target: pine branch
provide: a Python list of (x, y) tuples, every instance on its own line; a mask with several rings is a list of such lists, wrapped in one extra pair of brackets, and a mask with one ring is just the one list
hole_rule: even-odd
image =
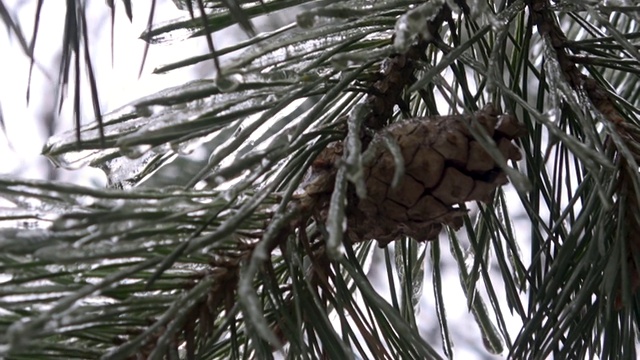
[(564, 76), (574, 90), (578, 91), (582, 90), (586, 91), (590, 100), (599, 111), (613, 124), (619, 124), (625, 120), (618, 112), (612, 100), (605, 90), (600, 86), (596, 80), (583, 74), (578, 68), (567, 50), (571, 48), (571, 44), (568, 40), (549, 9), (550, 5), (549, 0), (528, 0), (528, 6), (531, 11), (532, 20), (533, 24), (537, 26), (538, 31), (553, 49)]
[[(614, 100), (616, 95), (605, 89), (599, 81), (582, 73), (577, 64), (577, 59), (582, 64), (589, 64), (588, 56), (583, 59), (569, 53), (573, 49), (580, 49), (570, 42), (556, 20), (548, 0), (532, 0), (527, 2), (532, 21), (550, 51), (546, 52), (546, 60), (552, 64), (549, 68), (557, 71), (576, 94), (583, 94), (609, 131), (605, 143), (605, 155), (610, 157), (619, 165), (616, 172), (601, 171), (593, 177), (604, 177), (604, 182), (615, 178), (613, 191), (606, 195), (615, 198), (611, 226), (615, 233), (605, 235), (607, 239), (587, 238), (580, 248), (585, 250), (574, 259), (566, 252), (567, 261), (559, 254), (553, 267), (562, 266), (575, 272), (570, 275), (572, 279), (583, 278), (583, 287), (574, 280), (563, 286), (557, 284), (561, 296), (550, 297), (546, 294), (533, 301), (541, 309), (530, 312), (529, 318), (517, 339), (512, 354), (516, 357), (527, 356), (545, 357), (553, 352), (560, 357), (583, 352), (580, 348), (593, 341), (599, 343), (603, 337), (618, 339), (618, 346), (607, 344), (602, 350), (604, 354), (609, 353), (622, 356), (612, 349), (626, 347), (625, 356), (634, 357), (633, 335), (628, 333), (622, 334), (619, 325), (633, 323), (631, 313), (623, 310), (630, 308), (633, 296), (640, 286), (637, 263), (638, 243), (635, 234), (639, 228), (637, 214), (639, 201), (638, 194), (638, 154), (636, 150), (639, 139), (636, 125), (628, 120)], [(586, 253), (595, 247), (606, 248), (610, 259), (593, 264)], [(553, 328), (540, 326), (541, 318), (556, 318), (556, 314), (563, 314)], [(559, 307), (572, 298), (571, 309)], [(578, 321), (579, 313), (592, 314)], [(589, 298), (595, 295), (599, 297), (594, 302)], [(549, 294), (555, 294), (555, 290), (547, 288)], [(592, 269), (586, 271), (586, 264), (591, 264)], [(611, 316), (615, 310), (619, 316)], [(542, 309), (552, 308), (549, 313)], [(568, 242), (562, 247), (571, 247)], [(570, 96), (567, 102), (572, 106)], [(561, 265), (565, 260), (568, 265)]]

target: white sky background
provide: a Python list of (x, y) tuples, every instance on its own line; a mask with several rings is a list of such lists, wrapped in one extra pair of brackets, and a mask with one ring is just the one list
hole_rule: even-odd
[[(40, 67), (46, 70), (46, 74), (36, 66), (31, 85), (31, 101), (27, 107), (26, 99), (29, 59), (20, 49), (16, 40), (9, 37), (5, 31), (0, 32), (0, 98), (7, 134), (0, 136), (0, 174), (10, 174), (24, 178), (50, 179), (50, 165), (40, 152), (48, 136), (42, 120), (48, 114), (55, 113), (57, 108), (55, 93), (64, 23), (64, 7), (62, 1), (45, 1), (35, 53)], [(111, 64), (110, 14), (104, 0), (88, 0), (87, 15), (90, 27), (91, 49), (103, 113), (116, 109), (133, 100), (202, 76), (213, 77), (212, 73), (208, 74), (211, 65), (176, 70), (162, 75), (150, 74), (155, 67), (184, 58), (186, 54), (200, 54), (208, 51), (204, 38), (159, 45), (151, 45), (142, 76), (138, 78), (145, 43), (137, 38), (147, 26), (147, 16), (151, 1), (136, 1), (133, 5), (133, 24), (127, 19), (121, 1), (116, 1), (116, 16), (114, 40), (114, 64)], [(451, 259), (446, 241), (441, 239), (443, 279), (448, 318), (456, 346), (454, 350), (457, 359), (502, 359), (503, 357), (490, 355), (483, 350), (480, 332), (472, 317), (466, 310), (466, 300), (460, 288), (457, 267)], [(419, 324), (424, 328), (437, 330), (437, 318), (431, 281), (431, 262), (427, 260)], [(5, 5), (18, 16), (20, 26), (29, 42), (33, 28), (36, 0), (5, 0)], [(60, 171), (55, 174), (61, 180), (87, 185), (101, 185), (106, 182), (102, 171), (88, 168), (75, 171)], [(158, 0), (154, 23), (164, 22), (188, 14), (177, 10), (172, 1)], [(67, 98), (59, 118), (55, 122), (55, 133), (73, 129), (73, 98)], [(84, 81), (82, 92), (82, 122), (87, 123), (94, 119), (88, 85)], [(215, 34), (214, 39), (217, 48), (228, 46), (238, 39), (241, 33), (229, 31), (225, 34)], [(386, 277), (373, 278), (376, 287), (384, 291)], [(518, 322), (510, 322), (514, 339), (519, 327)], [(439, 332), (430, 332), (434, 339), (439, 339)], [(73, 92), (73, 83), (66, 92), (70, 96)], [(374, 272), (380, 275), (383, 267)], [(502, 308), (507, 311), (506, 302)]]
[[(29, 59), (20, 49), (15, 39), (10, 39), (4, 31), (0, 37), (0, 53), (2, 57), (0, 69), (0, 99), (8, 136), (0, 136), (0, 174), (16, 174), (28, 178), (45, 178), (48, 174), (42, 171), (49, 161), (39, 154), (48, 137), (41, 121), (47, 113), (57, 115), (57, 101), (55, 95), (63, 33), (65, 9), (59, 1), (46, 1), (43, 7), (35, 55), (42, 70), (35, 68), (31, 84), (31, 99), (28, 107), (26, 99)], [(195, 79), (198, 75), (190, 68), (178, 69), (163, 75), (153, 75), (152, 70), (157, 66), (183, 58), (185, 53), (201, 52), (207, 48), (202, 38), (150, 46), (144, 70), (140, 79), (138, 74), (143, 56), (144, 42), (138, 38), (146, 27), (150, 1), (133, 2), (133, 24), (128, 21), (121, 2), (116, 0), (116, 16), (114, 36), (114, 63), (111, 65), (111, 36), (110, 11), (103, 1), (87, 1), (87, 14), (90, 36), (90, 47), (103, 113), (109, 112), (145, 95)], [(30, 0), (10, 0), (4, 2), (17, 16), (28, 42), (33, 30), (36, 1)], [(55, 124), (55, 133), (73, 129), (73, 78), (71, 78), (63, 108)], [(172, 0), (158, 0), (153, 23), (164, 22), (187, 14), (177, 10)], [(69, 173), (62, 170), (62, 179), (85, 184), (88, 180), (104, 182), (104, 178), (98, 170), (85, 169)], [(94, 119), (88, 83), (84, 81), (81, 86), (82, 96), (82, 122), (87, 123)], [(227, 36), (219, 36), (215, 40), (219, 47), (232, 40)], [(11, 147), (7, 141), (7, 137), (11, 140)]]

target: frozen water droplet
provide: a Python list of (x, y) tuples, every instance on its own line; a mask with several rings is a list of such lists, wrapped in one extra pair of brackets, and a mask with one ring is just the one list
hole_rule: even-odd
[(194, 190), (201, 190), (205, 189), (208, 185), (206, 181), (202, 180), (200, 180), (193, 186)]
[(224, 191), (221, 193), (222, 197), (225, 201), (229, 201), (229, 202), (233, 200), (233, 196), (234, 197), (232, 192), (227, 190), (228, 191)]
[(154, 112), (153, 111), (151, 107), (152, 106), (138, 105), (134, 108), (136, 108), (136, 112), (139, 116), (147, 118), (152, 116)]
[(118, 157), (94, 166), (105, 172), (108, 180), (108, 186), (112, 188), (120, 188), (122, 189), (129, 188), (141, 182), (150, 176), (164, 165), (174, 161), (178, 154), (165, 152), (157, 153), (154, 149), (135, 159), (131, 159), (123, 157)]
[(171, 143), (171, 150), (181, 155), (190, 155), (204, 143), (209, 141), (216, 137), (217, 133), (213, 133), (209, 135), (177, 143)]
[(486, 16), (491, 27), (494, 32), (498, 32), (502, 30), (507, 24), (508, 26), (508, 21), (505, 19), (498, 18), (498, 17), (494, 15), (489, 13), (485, 13)]
[(428, 30), (427, 21), (433, 19), (438, 13), (444, 2), (444, 0), (433, 0), (429, 2), (409, 11), (400, 17), (396, 23), (395, 32), (394, 46), (398, 52), (402, 53), (406, 52), (418, 36), (421, 35), (423, 39), (428, 40), (433, 36)]
[(558, 115), (558, 111), (555, 109), (550, 109), (543, 113), (543, 115), (549, 122), (554, 123), (558, 122), (559, 117), (556, 115)]
[(456, 0), (446, 0), (446, 2), (449, 7), (454, 14), (459, 14), (463, 12), (457, 3)]
[(135, 159), (139, 158), (150, 150), (151, 150), (152, 146), (147, 144), (142, 144), (140, 145), (128, 146), (124, 147), (126, 146), (121, 147), (121, 151), (123, 155), (124, 155), (130, 159)]
[(214, 180), (214, 182), (216, 185), (220, 185), (224, 183), (225, 181), (226, 183), (226, 179), (222, 176), (216, 176)]
[(217, 86), (220, 91), (225, 92), (230, 92), (235, 90), (242, 81), (241, 75), (237, 74), (233, 74), (226, 76), (218, 75), (215, 81)]
[(76, 170), (85, 166), (89, 164), (96, 156), (101, 154), (101, 151), (93, 150), (88, 150), (67, 152), (53, 155), (46, 147), (43, 150), (43, 154), (47, 156), (50, 161), (57, 166), (69, 170)]
[(191, 1), (189, 0), (173, 0), (173, 2), (178, 9), (181, 10), (187, 10), (188, 8), (187, 4), (186, 6), (187, 1)]
[(335, 69), (340, 70), (340, 71), (345, 70), (349, 67), (350, 63), (349, 59), (343, 56), (335, 56), (331, 58), (331, 63)]
[[(95, 122), (82, 126), (81, 130), (82, 138), (82, 143), (78, 144), (75, 131), (69, 131), (52, 136), (43, 148), (42, 153), (46, 156), (55, 164), (63, 168), (72, 170), (80, 168), (87, 165), (97, 163), (105, 159), (109, 159), (118, 153), (119, 149), (109, 147), (103, 149), (97, 149), (85, 145), (99, 143), (103, 139), (99, 130), (99, 126)], [(108, 146), (111, 145), (113, 138), (122, 136), (133, 131), (141, 126), (148, 121), (148, 119), (140, 118), (134, 105), (128, 105), (103, 116), (104, 133)]]
[(338, 259), (346, 255), (346, 250), (343, 244), (341, 243), (340, 243), (335, 246), (329, 247), (326, 248), (328, 255), (333, 259)]
[(315, 14), (311, 12), (307, 11), (299, 14), (296, 17), (296, 22), (299, 27), (304, 29), (308, 29), (313, 27), (315, 23)]
[(81, 220), (74, 218), (60, 217), (53, 222), (52, 227), (54, 229), (59, 230), (70, 229), (78, 227), (81, 223)]
[(90, 196), (81, 196), (77, 198), (77, 201), (80, 205), (88, 207), (93, 205), (95, 202), (95, 198)]
[(265, 100), (267, 102), (274, 102), (278, 100), (278, 97), (274, 94), (269, 94)]
[[(182, 144), (173, 142), (171, 143), (170, 144), (170, 148), (173, 152), (178, 153), (180, 153), (180, 145)], [(184, 154), (187, 155), (189, 154)]]
[(6, 274), (2, 273), (4, 274), (0, 274), (0, 284), (3, 283), (7, 282), (13, 279), (13, 274)]

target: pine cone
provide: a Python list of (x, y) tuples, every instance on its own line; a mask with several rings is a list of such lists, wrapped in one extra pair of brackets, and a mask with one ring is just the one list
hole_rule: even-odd
[[(364, 165), (364, 175), (367, 197), (359, 200), (352, 188), (348, 195), (347, 220), (349, 238), (354, 242), (376, 239), (382, 247), (404, 234), (420, 241), (435, 240), (445, 224), (459, 230), (465, 212), (457, 205), (469, 201), (489, 201), (494, 190), (508, 182), (505, 174), (492, 158), (472, 136), (468, 129), (481, 127), (495, 142), (499, 150), (507, 160), (520, 160), (520, 150), (511, 142), (525, 131), (513, 116), (498, 113), (491, 104), (471, 115), (442, 116), (430, 118), (421, 118), (395, 123), (376, 135), (370, 145), (373, 156)], [(326, 221), (335, 175), (344, 153), (343, 142), (336, 142), (329, 145), (315, 160), (303, 186), (303, 193), (298, 196), (303, 209), (311, 209), (318, 222)], [(403, 156), (405, 172), (397, 188), (391, 188), (396, 166), (388, 148), (383, 145), (383, 136), (389, 136), (397, 143)]]
[(364, 174), (367, 193), (366, 199), (358, 199), (353, 195), (348, 208), (348, 232), (353, 242), (375, 239), (383, 246), (405, 234), (419, 241), (435, 240), (444, 225), (448, 225), (456, 229), (460, 228), (465, 212), (456, 205), (469, 201), (489, 201), (494, 190), (508, 182), (505, 174), (492, 158), (473, 137), (468, 128), (480, 126), (493, 138), (503, 156), (510, 161), (521, 159), (520, 150), (510, 141), (522, 135), (523, 130), (515, 118), (509, 115), (499, 115), (493, 106), (489, 105), (472, 116), (464, 115), (421, 118), (396, 123), (383, 130), (398, 144), (404, 159), (405, 172), (397, 189), (391, 186), (395, 170), (394, 160), (388, 148), (382, 144), (381, 134), (376, 135), (371, 145), (375, 155), (365, 166)]

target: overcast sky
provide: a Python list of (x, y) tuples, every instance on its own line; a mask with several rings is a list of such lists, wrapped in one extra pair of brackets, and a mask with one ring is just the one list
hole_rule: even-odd
[[(28, 106), (26, 100), (29, 66), (29, 58), (21, 51), (16, 39), (5, 32), (0, 33), (0, 52), (2, 56), (0, 70), (0, 101), (10, 145), (4, 135), (0, 137), (0, 174), (14, 174), (29, 178), (49, 178), (47, 160), (39, 154), (49, 135), (44, 123), (52, 117), (55, 121), (53, 131), (57, 133), (73, 128), (72, 101), (70, 97), (66, 100), (58, 117), (56, 91), (64, 22), (64, 7), (61, 2), (47, 1), (43, 7), (35, 53), (38, 62), (31, 83), (31, 98)], [(142, 76), (138, 78), (145, 43), (138, 38), (146, 27), (150, 1), (134, 2), (133, 24), (126, 18), (121, 1), (116, 1), (113, 66), (111, 62), (111, 32), (110, 15), (104, 1), (88, 1), (87, 14), (90, 36), (90, 49), (98, 84), (102, 111), (106, 113), (126, 104), (131, 101), (164, 88), (183, 83), (197, 76), (191, 68), (177, 70), (163, 75), (152, 75), (152, 70), (159, 65), (183, 58), (184, 54), (200, 50), (204, 45), (200, 39), (151, 46)], [(36, 0), (5, 0), (5, 4), (19, 20), (19, 24), (29, 41), (33, 31)], [(181, 15), (171, 0), (158, 0), (154, 23), (168, 21)], [(79, 183), (101, 180), (100, 172), (85, 171), (59, 174), (63, 179)], [(82, 118), (84, 124), (93, 120), (93, 113), (87, 83), (83, 82)], [(73, 90), (72, 84), (67, 92), (70, 96)]]

